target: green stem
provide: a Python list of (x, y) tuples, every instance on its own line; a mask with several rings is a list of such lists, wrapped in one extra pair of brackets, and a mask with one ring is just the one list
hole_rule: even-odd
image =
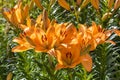
[(67, 71), (68, 76), (69, 80), (73, 80), (72, 77), (72, 72), (71, 74), (72, 70), (71, 72), (72, 69), (68, 68)]
[(106, 44), (103, 44), (101, 56), (101, 67), (102, 65), (101, 72), (101, 76), (102, 80), (106, 79), (105, 78), (105, 74), (106, 66)]
[(74, 1), (75, 0), (72, 0), (72, 2), (74, 10), (74, 14), (76, 18), (76, 20), (79, 24), (79, 20), (78, 11), (76, 9), (76, 5)]
[(85, 69), (83, 68), (84, 73), (83, 80), (87, 80), (87, 73)]
[(51, 71), (50, 69), (51, 73), (51, 78), (52, 80), (56, 80), (55, 76), (54, 75), (54, 71), (55, 73), (54, 67), (52, 61), (53, 61), (53, 57), (49, 54), (48, 53), (48, 58), (50, 66)]

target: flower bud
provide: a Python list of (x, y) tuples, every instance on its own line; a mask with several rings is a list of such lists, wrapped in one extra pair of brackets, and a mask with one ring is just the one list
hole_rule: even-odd
[(77, 0), (76, 2), (78, 6), (80, 5), (82, 0)]
[(50, 5), (54, 4), (55, 0), (50, 0)]
[(67, 10), (70, 10), (70, 5), (65, 1), (67, 0), (58, 0), (59, 5)]
[(6, 80), (12, 80), (13, 73), (12, 75), (11, 71), (7, 76)]
[(98, 10), (99, 8), (99, 0), (91, 0), (91, 3), (94, 8)]
[(39, 7), (41, 9), (43, 9), (43, 6), (42, 6), (40, 1), (38, 0), (34, 0), (34, 1), (38, 8)]
[(102, 21), (104, 21), (111, 17), (112, 13), (108, 12), (109, 13), (105, 13), (102, 17)]
[(108, 4), (107, 5), (109, 9), (111, 9), (113, 5), (114, 1), (115, 0), (108, 0)]
[(91, 1), (89, 0), (84, 0), (82, 3), (81, 8), (83, 8)]
[(120, 6), (120, 0), (116, 0), (114, 6), (114, 10), (118, 9)]

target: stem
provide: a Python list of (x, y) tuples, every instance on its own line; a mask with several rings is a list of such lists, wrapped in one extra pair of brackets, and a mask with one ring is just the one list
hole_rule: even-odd
[(104, 44), (102, 48), (101, 59), (101, 65), (102, 67), (101, 72), (101, 76), (102, 80), (106, 79), (105, 78), (105, 74), (106, 66), (106, 44)]
[(83, 69), (84, 73), (83, 80), (87, 80), (87, 74), (86, 76), (87, 73), (84, 67)]
[(75, 0), (72, 0), (74, 10), (74, 14), (76, 18), (76, 20), (79, 24), (79, 20), (78, 11), (76, 9), (76, 5), (74, 1)]
[(55, 73), (54, 67), (52, 61), (53, 61), (53, 57), (49, 54), (48, 53), (48, 58), (50, 66), (51, 71), (50, 69), (52, 76), (51, 74), (51, 79), (53, 80), (57, 80), (56, 79), (54, 75), (54, 71)]
[(68, 67), (67, 72), (69, 80), (73, 80), (72, 77), (72, 72), (71, 74), (72, 71), (71, 70), (73, 69), (69, 68)]
[(3, 8), (3, 2), (4, 4), (3, 0), (2, 0), (1, 4)]
[(49, 54), (48, 53), (48, 58), (50, 66), (54, 71), (54, 67), (52, 61), (53, 61), (53, 57)]

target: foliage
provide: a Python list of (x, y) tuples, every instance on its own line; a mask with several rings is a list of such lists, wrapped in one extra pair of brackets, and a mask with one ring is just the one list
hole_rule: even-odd
[[(17, 44), (12, 41), (14, 38), (18, 36), (21, 31), (16, 28), (6, 20), (5, 19), (2, 14), (2, 9), (3, 7), (7, 7), (12, 8), (17, 2), (17, 0), (1, 0), (0, 3), (0, 80), (6, 80), (4, 79), (11, 80), (119, 80), (120, 78), (120, 37), (114, 34), (109, 38), (115, 42), (116, 42), (116, 45), (111, 44), (107, 43), (99, 45), (96, 49), (96, 50), (90, 52), (91, 57), (92, 55), (93, 63), (93, 68), (91, 72), (87, 72), (83, 67), (82, 65), (78, 65), (74, 68), (70, 69), (71, 68), (66, 69), (62, 69), (57, 71), (54, 69), (57, 62), (54, 57), (50, 56), (45, 53), (44, 54), (38, 53), (36, 53), (33, 49), (23, 52), (14, 53), (10, 51), (12, 48), (17, 45)], [(78, 1), (76, 0), (66, 0), (70, 5), (71, 11), (67, 10), (58, 4), (57, 0), (40, 0), (39, 0), (44, 8), (48, 11), (48, 15), (51, 20), (55, 20), (59, 23), (67, 22), (71, 22), (77, 27), (78, 27), (78, 23), (89, 25), (91, 25), (91, 22), (94, 21), (98, 24), (100, 24), (106, 29), (110, 29), (115, 28), (119, 29), (120, 25), (120, 8), (116, 9), (118, 10), (110, 9), (108, 8), (107, 4), (109, 0), (99, 0), (100, 2), (100, 9), (96, 10), (91, 3), (89, 3), (82, 9), (79, 8), (82, 3), (80, 5), (76, 5), (75, 1)], [(29, 13), (31, 18), (36, 19), (38, 15), (42, 13), (42, 10), (35, 5), (36, 4), (31, 4), (30, 0), (23, 0), (25, 6), (27, 3), (32, 6)], [(107, 15), (107, 18), (103, 18), (106, 13), (110, 13), (113, 15)], [(49, 1), (53, 1), (55, 3), (48, 4), (51, 2)]]

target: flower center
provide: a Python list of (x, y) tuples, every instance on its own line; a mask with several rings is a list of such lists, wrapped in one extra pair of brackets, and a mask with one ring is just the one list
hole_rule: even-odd
[(66, 61), (64, 61), (68, 64), (66, 65), (71, 65), (72, 61), (72, 53), (71, 52), (67, 52), (66, 55)]
[(42, 35), (41, 39), (43, 43), (44, 42), (48, 40), (47, 39), (46, 35)]

